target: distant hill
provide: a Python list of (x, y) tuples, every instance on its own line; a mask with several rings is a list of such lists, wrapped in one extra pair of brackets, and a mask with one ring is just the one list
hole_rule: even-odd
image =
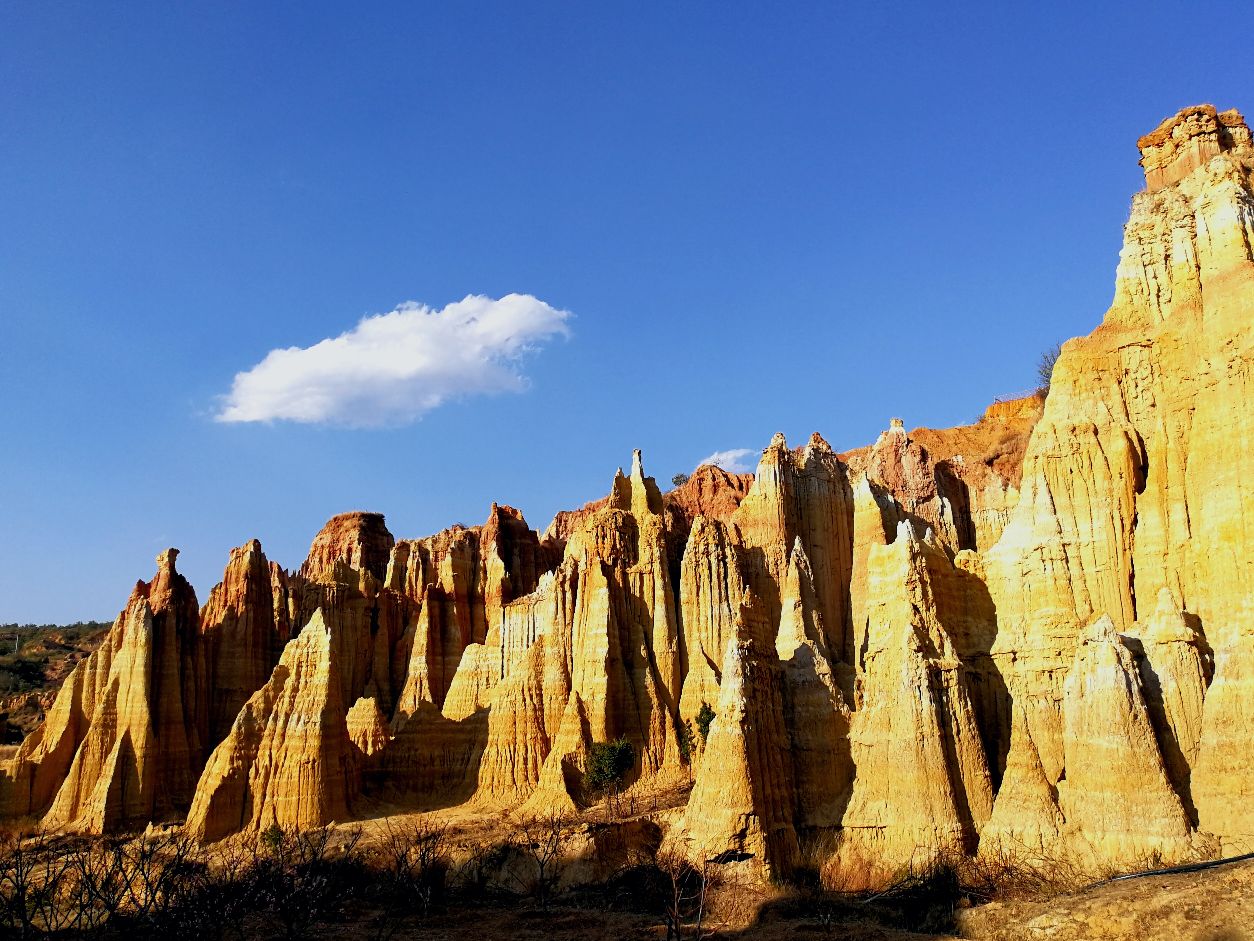
[(0, 716), (7, 720), (0, 728), (1, 744), (15, 744), (40, 723), (63, 681), (77, 663), (97, 649), (112, 623), (108, 622), (87, 621), (63, 625), (0, 623)]

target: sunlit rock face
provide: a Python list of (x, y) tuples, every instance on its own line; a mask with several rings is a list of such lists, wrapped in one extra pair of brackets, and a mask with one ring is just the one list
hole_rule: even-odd
[(869, 887), (943, 852), (1052, 854), (1104, 869), (1254, 844), (1254, 817), (1244, 783), (1254, 768), (1248, 728), (1254, 721), (1254, 392), (1254, 150), (1241, 115), (1200, 105), (1176, 115), (1139, 142), (1148, 187), (1133, 198), (1110, 309), (1096, 331), (1065, 343), (1047, 392), (993, 404), (975, 423), (951, 429), (912, 429), (894, 419), (873, 445), (838, 455), (818, 433), (797, 449), (776, 434), (751, 476), (704, 467), (664, 494), (636, 452), (601, 499), (559, 514), (541, 536), (516, 509), (492, 503), (486, 523), (398, 541), (378, 513), (350, 512), (330, 519), (293, 573), (267, 560), (255, 540), (235, 550), (203, 610), (165, 552), (152, 582), (139, 583), (102, 647), (69, 676), (45, 723), (0, 768), (0, 806), (8, 816), (39, 816), (51, 825), (106, 831), (180, 818), (200, 840), (267, 826), (309, 827), (390, 807), (526, 814), (587, 807), (584, 771), (596, 744), (625, 739), (636, 758), (622, 785), (629, 798), (689, 793), (670, 819), (665, 846), (696, 861), (718, 857), (764, 876), (785, 876), (801, 864), (846, 887)]
[[(1106, 616), (1118, 634), (1143, 636), (1145, 661), (1124, 686), (1129, 710), (1139, 715), (1134, 699), (1146, 702), (1157, 734), (1151, 739), (1129, 729), (1130, 748), (1143, 768), (1164, 764), (1173, 787), (1202, 830), (1236, 846), (1250, 841), (1254, 818), (1239, 784), (1254, 757), (1245, 739), (1230, 734), (1249, 714), (1246, 678), (1254, 581), (1254, 491), (1248, 483), (1254, 464), (1251, 359), (1254, 349), (1254, 237), (1253, 151), (1241, 116), (1206, 106), (1183, 111), (1141, 142), (1148, 187), (1134, 198), (1117, 273), (1114, 302), (1097, 331), (1065, 344), (1041, 418), (1027, 447), (1018, 502), (998, 543), (986, 553), (985, 570), (998, 621), (994, 659), (1001, 665), (1051, 788), (1100, 772), (1082, 767), (1094, 752), (1074, 741), (1086, 726), (1072, 717), (1067, 682), (1089, 625)], [(1037, 786), (1008, 775), (998, 799), (1018, 800)], [(1214, 652), (1214, 678), (1208, 689), (1209, 666), (1200, 663)], [(1099, 847), (1107, 837), (1093, 832), (1089, 840)]]
[(40, 816), (48, 826), (99, 832), (124, 829), (177, 816), (190, 799), (205, 756), (204, 746), (208, 733), (208, 676), (194, 590), (174, 568), (178, 550), (170, 549), (157, 556), (158, 573), (148, 582), (139, 581), (100, 648), (76, 667), (61, 689), (47, 719), (25, 741), (0, 771), (4, 808), (12, 816)]
[(187, 819), (187, 831), (201, 840), (213, 840), (247, 827), (258, 829), (274, 825), (298, 831), (346, 818), (353, 793), (353, 749), (335, 661), (334, 626), (327, 623), (320, 609), (285, 650), (271, 677), (243, 706), (227, 738), (214, 750), (201, 777)]

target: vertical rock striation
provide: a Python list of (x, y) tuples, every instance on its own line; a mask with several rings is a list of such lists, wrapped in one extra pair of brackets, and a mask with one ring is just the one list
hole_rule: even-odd
[[(558, 515), (542, 537), (513, 508), (493, 503), (485, 524), (396, 541), (379, 513), (342, 513), (326, 523), (295, 573), (268, 562), (255, 540), (235, 550), (203, 610), (165, 552), (153, 581), (139, 583), (102, 647), (70, 675), (43, 723), (0, 768), (0, 809), (60, 826), (109, 831), (182, 816), (201, 840), (271, 824), (304, 828), (343, 819), (377, 802), (429, 810), (467, 801), (479, 813), (573, 811), (590, 803), (582, 779), (593, 744), (625, 738), (638, 758), (625, 783), (631, 796), (691, 792), (666, 841), (695, 862), (715, 858), (781, 877), (805, 863), (846, 887), (868, 887), (948, 851), (1066, 856), (1104, 869), (1213, 849), (1254, 849), (1254, 815), (1244, 784), (1254, 766), (1254, 551), (1254, 148), (1242, 116), (1205, 105), (1184, 110), (1140, 141), (1147, 188), (1133, 198), (1110, 309), (1094, 333), (1065, 343), (1047, 391), (994, 404), (970, 426), (909, 431), (896, 419), (872, 446), (838, 456), (818, 434), (795, 450), (776, 434), (752, 476), (700, 467), (685, 484), (664, 495), (635, 453), (604, 499)], [(708, 741), (692, 730), (712, 710)]]

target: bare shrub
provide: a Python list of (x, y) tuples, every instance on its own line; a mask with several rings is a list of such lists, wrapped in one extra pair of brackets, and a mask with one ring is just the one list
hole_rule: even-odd
[(552, 895), (557, 886), (565, 863), (564, 852), (573, 830), (573, 822), (558, 811), (547, 814), (523, 819), (517, 822), (510, 837), (510, 844), (530, 865), (525, 868), (535, 872), (519, 872), (511, 870), (513, 880), (525, 893), (537, 899), (543, 911), (547, 912)]
[(511, 850), (511, 844), (484, 840), (464, 839), (453, 844), (453, 848), (459, 861), (453, 868), (451, 873), (453, 885), (473, 898), (481, 899), (499, 887), (499, 881)]
[(713, 889), (709, 861), (695, 867), (681, 855), (673, 851), (658, 853), (656, 864), (664, 878), (663, 885), (662, 914), (667, 930), (666, 941), (709, 938), (716, 932), (707, 922), (707, 895)]
[(28, 838), (15, 834), (6, 836), (0, 848), (0, 924), (14, 936), (22, 939), (37, 937), (46, 932), (54, 932), (77, 927), (76, 885), (71, 887), (66, 877), (72, 870), (72, 861), (48, 834), (39, 832)]
[(448, 873), (451, 867), (450, 848), (446, 826), (419, 822), (396, 822), (387, 820), (378, 845), (386, 876), (398, 893), (417, 902), (424, 917), (444, 893)]
[(252, 910), (269, 914), (282, 930), (282, 936), (292, 939), (305, 936), (314, 922), (338, 914), (361, 886), (360, 856), (357, 849), (362, 833), (360, 827), (349, 829), (337, 842), (335, 830), (328, 826), (297, 832), (271, 827), (260, 836), (253, 863), (240, 876), (239, 891)]
[(1047, 396), (1050, 388), (1054, 368), (1061, 354), (1061, 345), (1057, 344), (1042, 353), (1037, 364), (1036, 371), (1038, 383), (1037, 394), (1043, 396)]
[[(198, 926), (194, 901), (207, 883), (208, 870), (196, 845), (177, 834), (146, 832), (133, 839), (98, 839), (55, 837), (40, 832), (29, 837), (9, 836), (0, 847), (0, 925), (15, 937), (30, 938), (70, 931), (81, 935), (118, 920), (140, 931), (165, 931)], [(201, 937), (212, 937), (215, 932), (209, 928), (196, 932)]]
[(398, 821), (384, 820), (382, 833), (373, 848), (370, 861), (376, 877), (368, 888), (368, 897), (376, 910), (371, 937), (375, 941), (385, 941), (395, 936), (406, 921), (414, 917), (427, 918), (433, 906), (443, 901), (447, 888), (448, 875), (452, 865), (450, 840), (445, 826), (418, 821)]

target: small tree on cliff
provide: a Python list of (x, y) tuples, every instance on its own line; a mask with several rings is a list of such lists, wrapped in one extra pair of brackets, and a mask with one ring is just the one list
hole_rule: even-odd
[(1043, 397), (1047, 396), (1050, 388), (1053, 370), (1061, 353), (1061, 345), (1056, 345), (1041, 354), (1037, 366), (1037, 372), (1038, 384), (1037, 393)]
[(695, 718), (696, 727), (701, 736), (703, 745), (707, 743), (711, 724), (717, 715), (707, 702), (703, 701), (700, 709)]
[(634, 767), (636, 759), (634, 747), (623, 737), (611, 742), (593, 742), (590, 749), (587, 768), (584, 777), (585, 787), (592, 793), (604, 793), (611, 808), (617, 813), (617, 799), (627, 776)]
[(674, 475), (671, 480), (673, 485), (677, 487), (681, 486), (688, 482), (690, 478), (688, 474), (680, 472)]

